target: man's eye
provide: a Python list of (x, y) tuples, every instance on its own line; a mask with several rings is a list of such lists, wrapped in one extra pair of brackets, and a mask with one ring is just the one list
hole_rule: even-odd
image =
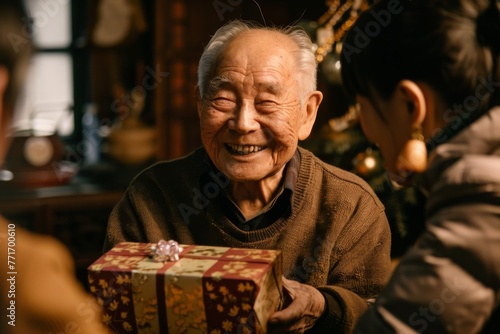
[(257, 102), (257, 105), (266, 106), (272, 106), (276, 105), (276, 102), (269, 100), (265, 100)]
[(271, 110), (275, 108), (278, 104), (275, 102), (271, 100), (264, 100), (256, 103), (256, 108), (266, 110)]
[(214, 107), (227, 108), (233, 107), (235, 106), (235, 102), (229, 99), (225, 98), (215, 98), (211, 100), (211, 101)]

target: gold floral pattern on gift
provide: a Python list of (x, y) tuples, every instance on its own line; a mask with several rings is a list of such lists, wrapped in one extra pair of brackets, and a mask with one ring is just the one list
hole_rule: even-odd
[(217, 271), (212, 273), (212, 277), (219, 278), (229, 274), (240, 276), (238, 277), (253, 279), (262, 276), (264, 269), (260, 268), (248, 268), (248, 263), (239, 261), (233, 261), (227, 263), (222, 266), (223, 271)]
[[(155, 280), (151, 281), (151, 276), (142, 273), (138, 273), (134, 271), (132, 277), (132, 289), (136, 324), (141, 333), (154, 333), (158, 331), (158, 304), (155, 292), (156, 286)], [(154, 272), (152, 277), (154, 280)]]
[(172, 285), (165, 286), (166, 302), (167, 309), (171, 311), (174, 316), (174, 324), (176, 327), (175, 333), (195, 333), (194, 330), (196, 330), (200, 333), (207, 333), (207, 326), (204, 306), (203, 301), (203, 291), (201, 286), (197, 287), (189, 292), (174, 284)]
[(220, 257), (226, 253), (230, 248), (225, 247), (221, 247), (199, 246), (195, 246), (193, 249), (186, 253), (186, 255), (193, 256), (215, 257)]
[(207, 333), (207, 324), (206, 315), (203, 299), (203, 295), (202, 280), (203, 274), (218, 261), (214, 259), (199, 259), (183, 258), (169, 268), (165, 273), (165, 297), (167, 309), (167, 316), (169, 327), (169, 332), (182, 333)]
[(105, 268), (111, 267), (115, 267), (119, 269), (128, 270), (134, 268), (138, 262), (142, 260), (141, 258), (135, 257), (116, 255), (108, 255), (104, 257), (104, 262), (92, 265), (91, 268), (94, 271), (99, 271)]
[(258, 260), (271, 263), (275, 260), (277, 256), (276, 252), (272, 252), (265, 250), (255, 250), (251, 249), (247, 250), (245, 248), (245, 250), (240, 253), (242, 254), (225, 254), (224, 258), (233, 260), (250, 259), (254, 260)]
[[(129, 313), (123, 311), (121, 306), (125, 306), (125, 309), (131, 303), (131, 299), (129, 297), (131, 280), (128, 274), (111, 275), (108, 279), (100, 278), (96, 280), (92, 272), (88, 274), (90, 292), (97, 296), (96, 299), (99, 306), (103, 308), (102, 322), (108, 326), (114, 325), (112, 326), (118, 329), (122, 332), (130, 333), (134, 331), (132, 324), (128, 321)], [(105, 267), (107, 266), (95, 265), (91, 268), (97, 267), (98, 268)]]

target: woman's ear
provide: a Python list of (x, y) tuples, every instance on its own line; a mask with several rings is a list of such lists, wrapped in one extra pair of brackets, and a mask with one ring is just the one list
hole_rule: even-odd
[(298, 140), (305, 140), (310, 134), (312, 130), (316, 117), (319, 106), (323, 98), (323, 94), (319, 91), (314, 91), (308, 95), (305, 101), (301, 111), (303, 116), (301, 122), (298, 134)]
[(403, 80), (398, 83), (396, 90), (400, 96), (404, 104), (412, 116), (412, 124), (415, 125), (415, 124), (422, 125), (426, 116), (427, 112), (426, 98), (423, 90), (421, 86), (413, 81), (409, 80)]
[(398, 83), (397, 89), (398, 99), (398, 103), (402, 104), (402, 107), (407, 109), (408, 114), (407, 123), (399, 125), (404, 129), (408, 129), (409, 139), (406, 141), (398, 155), (396, 165), (398, 172), (401, 176), (406, 177), (414, 173), (422, 173), (427, 167), (427, 149), (424, 140), (422, 125), (426, 117), (427, 112), (426, 95), (424, 91), (420, 85), (410, 80), (403, 80)]

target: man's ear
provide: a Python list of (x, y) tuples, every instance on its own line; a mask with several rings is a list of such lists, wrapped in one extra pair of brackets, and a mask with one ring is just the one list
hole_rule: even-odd
[(308, 95), (306, 99), (302, 108), (302, 115), (301, 124), (298, 133), (298, 140), (305, 140), (310, 134), (312, 130), (314, 123), (316, 119), (318, 109), (321, 102), (323, 98), (323, 94), (319, 91), (314, 91)]
[(411, 114), (412, 118), (412, 125), (419, 124), (417, 125), (422, 125), (426, 116), (427, 112), (427, 108), (425, 96), (424, 92), (421, 86), (413, 81), (409, 80), (401, 80), (397, 86), (396, 91), (401, 99), (400, 101), (408, 110)]

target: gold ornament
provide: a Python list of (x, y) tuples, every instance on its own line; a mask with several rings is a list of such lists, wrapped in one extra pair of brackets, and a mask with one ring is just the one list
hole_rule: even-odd
[(380, 156), (373, 151), (372, 148), (368, 148), (363, 152), (359, 152), (353, 160), (353, 165), (355, 170), (357, 174), (365, 178), (371, 177), (382, 170), (382, 167), (380, 161), (381, 160)]
[(422, 133), (422, 128), (420, 124), (414, 124), (411, 139), (407, 141), (400, 153), (397, 160), (396, 167), (400, 175), (406, 177), (414, 173), (420, 173), (424, 171), (427, 167), (427, 149), (424, 141), (424, 137)]
[[(347, 0), (343, 4), (341, 0), (326, 1), (329, 7), (328, 11), (321, 16), (317, 21), (320, 27), (317, 33), (318, 35), (315, 50), (317, 63), (321, 63), (332, 50), (334, 45), (342, 39), (350, 27), (354, 24), (360, 13), (368, 8), (367, 0)], [(349, 17), (345, 17), (347, 12)]]

